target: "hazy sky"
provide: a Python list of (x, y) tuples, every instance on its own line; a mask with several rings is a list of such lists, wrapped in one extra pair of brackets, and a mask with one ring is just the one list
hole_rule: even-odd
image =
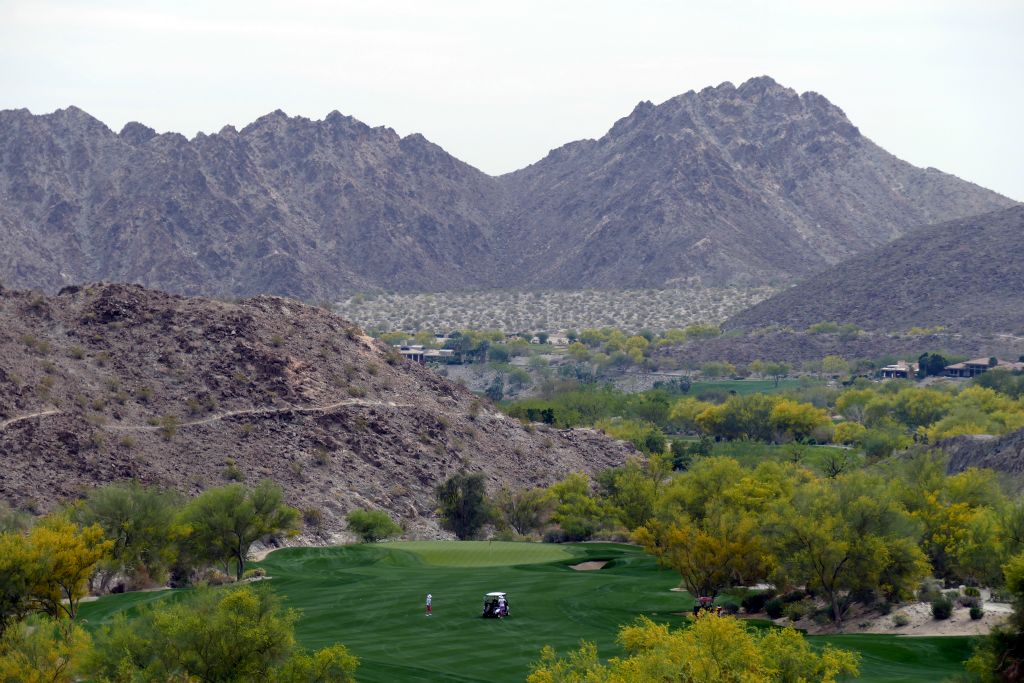
[(550, 149), (579, 138), (600, 136), (640, 100), (662, 101), (690, 89), (767, 74), (798, 91), (817, 90), (843, 109), (862, 132), (890, 151), (916, 165), (936, 167), (1024, 201), (1024, 0), (744, 1), (557, 1), (471, 2), (414, 0), (391, 2), (212, 0), (195, 2), (0, 0), (0, 108), (28, 108), (38, 114), (74, 103), (116, 129), (135, 119), (162, 131), (213, 132), (229, 123), (239, 127), (276, 108), (317, 119), (336, 109), (373, 125), (389, 125), (403, 135), (419, 131), (458, 157), (494, 175), (537, 161)]

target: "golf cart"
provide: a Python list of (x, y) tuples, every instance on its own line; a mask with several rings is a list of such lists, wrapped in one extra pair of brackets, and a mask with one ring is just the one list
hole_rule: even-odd
[(486, 594), (484, 598), (482, 618), (502, 618), (507, 617), (509, 613), (508, 604), (506, 593), (502, 592), (492, 592)]

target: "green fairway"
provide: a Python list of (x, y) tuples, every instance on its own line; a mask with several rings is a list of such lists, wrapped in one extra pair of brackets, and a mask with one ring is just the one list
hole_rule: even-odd
[(822, 380), (786, 378), (781, 380), (777, 383), (772, 379), (711, 380), (693, 382), (690, 387), (689, 395), (698, 396), (701, 392), (709, 390), (719, 390), (744, 395), (755, 393), (778, 393), (790, 389), (795, 389), (806, 383), (823, 384)]
[[(543, 645), (551, 644), (563, 653), (578, 646), (580, 639), (596, 641), (604, 658), (623, 653), (614, 641), (619, 626), (642, 614), (680, 626), (693, 603), (687, 594), (669, 591), (678, 584), (678, 575), (657, 567), (652, 559), (633, 546), (597, 543), (559, 545), (487, 542), (411, 542), (322, 548), (280, 549), (260, 563), (272, 578), (267, 584), (303, 613), (296, 632), (303, 645), (312, 650), (341, 641), (360, 657), (359, 681), (522, 681)], [(816, 643), (829, 642), (863, 652), (865, 681), (934, 681), (955, 674), (969, 651), (968, 638), (900, 638), (884, 636), (842, 636), (811, 639)], [(175, 599), (181, 591), (113, 595), (81, 607), (90, 629), (107, 621), (114, 613), (156, 600)], [(480, 619), (483, 594), (498, 590), (508, 592), (511, 618), (503, 620)], [(575, 571), (569, 565), (589, 560), (605, 560), (609, 563), (598, 571)], [(424, 616), (424, 597), (433, 594), (434, 616)]]

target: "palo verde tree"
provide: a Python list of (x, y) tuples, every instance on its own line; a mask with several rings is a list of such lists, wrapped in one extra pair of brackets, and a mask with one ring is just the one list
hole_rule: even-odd
[(134, 577), (147, 577), (157, 583), (164, 581), (178, 554), (179, 543), (188, 531), (177, 521), (182, 501), (175, 492), (145, 487), (135, 481), (128, 483), (117, 483), (94, 489), (72, 513), (72, 518), (82, 526), (98, 524), (103, 530), (105, 537), (113, 542), (109, 558), (105, 563), (106, 572), (102, 572), (104, 581), (117, 573), (125, 572)]
[(485, 501), (486, 487), (483, 473), (470, 474), (461, 470), (436, 488), (439, 515), (444, 528), (455, 533), (460, 540), (466, 540), (476, 535), (490, 517)]
[(284, 504), (281, 487), (269, 480), (263, 480), (252, 490), (238, 483), (207, 490), (189, 503), (184, 512), (183, 519), (191, 528), (190, 542), (200, 555), (211, 561), (221, 563), (227, 568), (233, 560), (236, 564), (237, 579), (242, 577), (249, 548), (255, 541), (297, 531), (299, 511)]
[(259, 680), (269, 683), (295, 683), (307, 681), (346, 683), (353, 681), (358, 661), (341, 644), (307, 655), (296, 648), (294, 625), (299, 615), (296, 610), (285, 609), (273, 592), (246, 586), (225, 591), (209, 590), (201, 591), (173, 604), (164, 603), (146, 608), (130, 620), (121, 613), (111, 625), (100, 630), (84, 667), (91, 680), (111, 681), (146, 680), (175, 681), (204, 681), (230, 683)]

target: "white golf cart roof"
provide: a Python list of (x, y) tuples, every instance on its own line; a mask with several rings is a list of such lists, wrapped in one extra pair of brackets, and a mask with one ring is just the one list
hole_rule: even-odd
[(506, 593), (504, 592), (490, 592), (485, 595), (485, 597), (502, 597), (506, 595)]

